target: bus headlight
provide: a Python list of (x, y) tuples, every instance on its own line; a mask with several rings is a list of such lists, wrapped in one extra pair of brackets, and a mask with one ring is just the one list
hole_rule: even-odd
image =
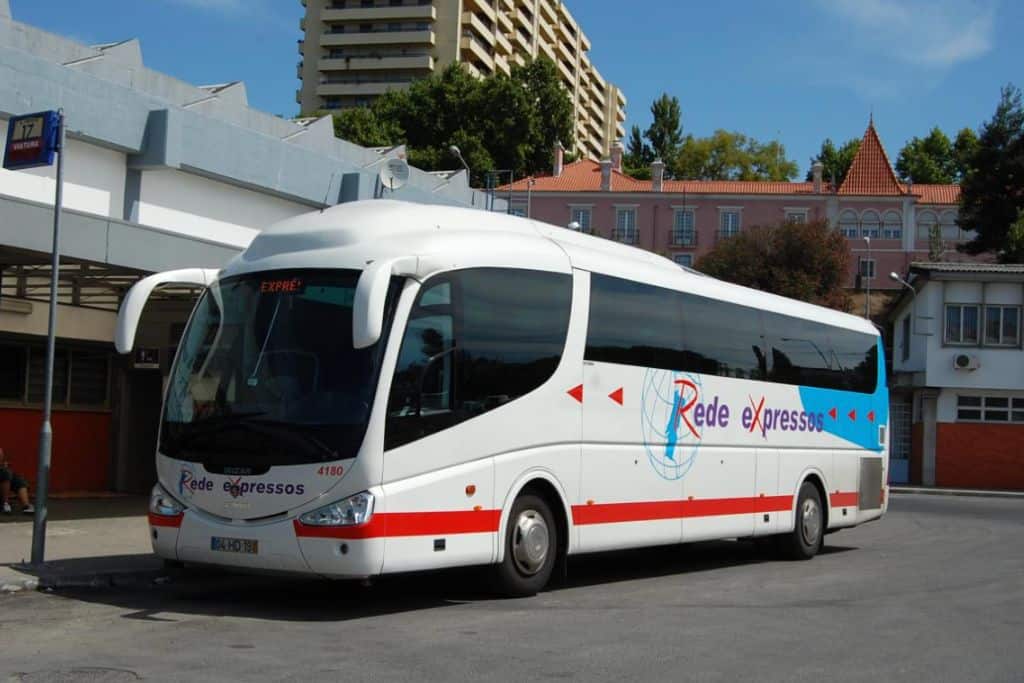
[(372, 517), (374, 506), (374, 495), (368, 492), (362, 492), (345, 499), (306, 513), (300, 516), (299, 521), (303, 524), (317, 526), (346, 526), (364, 524)]
[(171, 517), (181, 515), (184, 511), (184, 507), (179, 503), (158, 483), (152, 490), (149, 506), (149, 511), (154, 514), (162, 516), (169, 516)]

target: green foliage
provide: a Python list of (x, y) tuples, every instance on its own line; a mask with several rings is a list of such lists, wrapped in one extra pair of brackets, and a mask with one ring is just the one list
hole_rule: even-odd
[(572, 149), (574, 124), (571, 99), (562, 86), (554, 64), (544, 56), (513, 69), (511, 77), (499, 74), (482, 79), (475, 78), (457, 63), (438, 74), (412, 82), (408, 89), (388, 91), (367, 107), (350, 108), (334, 114), (335, 132), (339, 137), (364, 146), (406, 145), (410, 163), (425, 170), (461, 168), (461, 162), (450, 150), (450, 145), (457, 145), (470, 168), (474, 185), (483, 184), (486, 171), (496, 169), (512, 169), (518, 178), (550, 169), (552, 151), (557, 140)]
[(689, 135), (683, 140), (673, 165), (675, 178), (714, 180), (772, 180), (781, 181), (790, 180), (797, 175), (798, 169), (795, 162), (786, 158), (784, 146), (777, 140), (764, 143), (738, 132), (719, 130), (707, 138), (699, 138)]
[(929, 262), (938, 262), (942, 261), (946, 248), (945, 243), (943, 239), (941, 225), (936, 223), (929, 226), (928, 239)]
[(849, 310), (850, 298), (844, 286), (850, 255), (848, 242), (839, 232), (831, 229), (826, 220), (803, 224), (790, 223), (746, 229), (735, 236), (718, 242), (715, 247), (696, 263), (697, 269), (714, 277), (761, 290), (842, 310)]
[(670, 97), (667, 93), (663, 94), (651, 104), (652, 124), (643, 134), (649, 142), (651, 152), (655, 158), (659, 158), (669, 164), (676, 156), (683, 140), (681, 107), (677, 97)]
[(961, 182), (971, 170), (971, 164), (978, 150), (979, 140), (975, 131), (969, 128), (962, 128), (957, 135), (953, 147), (953, 152), (958, 175), (957, 182)]
[(952, 141), (938, 127), (934, 127), (925, 138), (913, 137), (900, 151), (894, 169), (902, 180), (925, 184), (949, 184), (955, 182), (959, 175)]
[(1021, 210), (1018, 215), (1017, 220), (1008, 228), (1006, 246), (1001, 255), (1001, 260), (1005, 263), (1024, 263), (1024, 210)]
[(623, 161), (624, 169), (627, 174), (637, 178), (646, 179), (650, 176), (650, 166), (655, 157), (651, 147), (644, 140), (638, 125), (633, 125), (627, 143)]
[(1015, 247), (1010, 241), (1010, 228), (1019, 221), (1024, 205), (1024, 109), (1020, 89), (1008, 84), (1001, 91), (1000, 100), (991, 119), (983, 124), (978, 135), (976, 148), (967, 161), (968, 170), (961, 184), (959, 224), (963, 229), (977, 230), (977, 237), (962, 247), (966, 252), (974, 254), (989, 251), (999, 252), (1002, 259), (1013, 259)]
[[(841, 185), (847, 174), (861, 143), (859, 138), (850, 139), (837, 148), (831, 139), (827, 138), (823, 143), (817, 156), (811, 159), (812, 166), (815, 161), (820, 161), (823, 165), (823, 178), (825, 182), (832, 182), (837, 187)], [(809, 169), (806, 178), (807, 182), (813, 180), (813, 171)]]

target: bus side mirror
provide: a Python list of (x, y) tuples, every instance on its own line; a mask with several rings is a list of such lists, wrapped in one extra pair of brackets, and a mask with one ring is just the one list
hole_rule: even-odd
[(417, 257), (402, 257), (404, 258), (383, 259), (372, 262), (361, 273), (357, 283), (353, 304), (353, 346), (357, 349), (366, 348), (376, 343), (382, 335), (387, 295), (392, 275), (415, 275), (418, 262)]
[(190, 268), (159, 273), (144, 278), (131, 287), (124, 299), (118, 313), (115, 334), (115, 347), (119, 353), (124, 354), (131, 352), (134, 345), (134, 340), (139, 322), (145, 305), (153, 290), (165, 284), (185, 284), (207, 287), (216, 279), (218, 270), (214, 269)]

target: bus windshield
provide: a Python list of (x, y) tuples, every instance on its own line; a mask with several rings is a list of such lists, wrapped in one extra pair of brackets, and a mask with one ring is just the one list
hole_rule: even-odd
[[(359, 270), (290, 270), (265, 272), (228, 278), (211, 286), (201, 298), (184, 335), (169, 382), (161, 429), (160, 448), (164, 456), (201, 463), (211, 470), (264, 470), (271, 466), (322, 462), (354, 457), (362, 442), (378, 377), (383, 341), (363, 350), (352, 347), (352, 307)], [(392, 282), (385, 326), (387, 331), (397, 290), (397, 280)]]

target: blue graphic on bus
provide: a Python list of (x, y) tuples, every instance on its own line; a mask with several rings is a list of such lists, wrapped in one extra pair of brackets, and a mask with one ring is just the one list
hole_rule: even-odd
[(693, 466), (700, 444), (700, 437), (697, 428), (689, 414), (690, 409), (698, 400), (701, 384), (699, 376), (686, 373), (663, 370), (648, 369), (645, 374), (641, 395), (641, 426), (644, 445), (649, 459), (655, 471), (663, 478), (673, 480), (682, 478)]

